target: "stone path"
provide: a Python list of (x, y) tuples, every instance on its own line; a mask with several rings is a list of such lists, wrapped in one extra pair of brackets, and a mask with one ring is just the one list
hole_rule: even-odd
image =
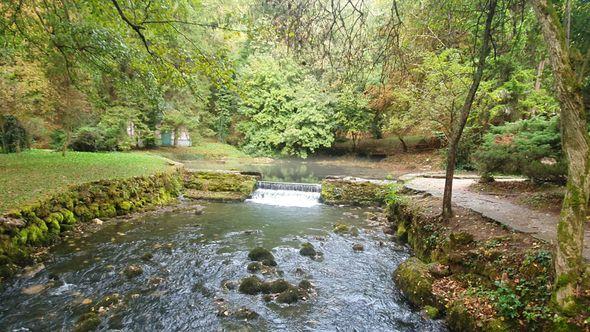
[[(553, 215), (532, 210), (523, 206), (516, 205), (506, 200), (491, 195), (481, 194), (467, 190), (469, 186), (478, 180), (471, 177), (459, 178), (454, 180), (453, 189), (453, 203), (462, 207), (467, 208), (480, 213), (486, 217), (497, 221), (517, 231), (530, 234), (539, 239), (555, 244), (558, 218)], [(409, 189), (432, 194), (433, 196), (442, 197), (445, 179), (431, 176), (427, 177), (417, 176), (418, 177), (406, 176), (401, 180), (406, 180), (405, 185)], [(590, 261), (590, 229), (586, 228), (584, 243), (584, 257)]]

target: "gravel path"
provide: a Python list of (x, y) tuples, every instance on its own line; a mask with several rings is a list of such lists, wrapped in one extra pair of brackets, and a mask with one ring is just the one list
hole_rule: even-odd
[[(558, 219), (553, 215), (536, 211), (523, 206), (517, 205), (495, 196), (477, 193), (468, 190), (469, 186), (478, 180), (471, 178), (460, 178), (454, 180), (453, 189), (453, 203), (480, 213), (484, 216), (497, 221), (510, 228), (521, 232), (530, 234), (539, 239), (555, 244), (557, 235), (556, 232)], [(408, 177), (405, 186), (413, 190), (430, 193), (434, 196), (443, 197), (444, 182), (444, 178), (428, 177)], [(590, 261), (590, 229), (586, 228), (584, 243), (584, 257)]]

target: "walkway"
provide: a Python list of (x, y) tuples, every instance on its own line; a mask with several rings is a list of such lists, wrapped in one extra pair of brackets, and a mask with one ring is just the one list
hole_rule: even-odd
[[(508, 227), (517, 231), (530, 234), (535, 237), (555, 245), (557, 234), (556, 235), (558, 218), (556, 216), (536, 211), (523, 206), (517, 205), (491, 195), (481, 194), (467, 190), (469, 186), (478, 180), (471, 177), (454, 179), (453, 188), (453, 203), (462, 207), (467, 208), (480, 213), (486, 217), (495, 220)], [(422, 192), (426, 192), (438, 197), (442, 197), (445, 179), (436, 177), (417, 177), (405, 176), (402, 178), (406, 179), (405, 186), (410, 189)], [(584, 257), (590, 261), (590, 229), (586, 228), (584, 243)]]

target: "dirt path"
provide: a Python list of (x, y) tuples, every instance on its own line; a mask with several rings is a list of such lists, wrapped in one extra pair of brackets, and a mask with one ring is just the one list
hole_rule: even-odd
[[(460, 178), (454, 180), (453, 191), (453, 203), (480, 213), (484, 216), (497, 221), (502, 224), (517, 231), (530, 234), (535, 237), (553, 244), (556, 242), (557, 217), (553, 215), (532, 210), (523, 206), (516, 205), (504, 199), (489, 195), (476, 193), (468, 190), (469, 186), (478, 180), (471, 178)], [(431, 194), (438, 197), (443, 197), (444, 182), (444, 178), (428, 177), (418, 177), (404, 176), (405, 186), (410, 189)], [(585, 245), (584, 256), (587, 260), (590, 260), (590, 229), (586, 228), (584, 241)]]

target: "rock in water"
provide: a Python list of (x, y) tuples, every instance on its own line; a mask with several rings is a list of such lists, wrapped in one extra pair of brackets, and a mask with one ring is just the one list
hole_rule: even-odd
[(196, 208), (195, 209), (194, 214), (197, 215), (202, 215), (204, 212), (205, 207), (203, 206), (198, 205), (194, 207)]
[(353, 248), (353, 250), (357, 252), (362, 251), (364, 251), (364, 246), (361, 244), (358, 243), (354, 244), (352, 248)]
[(127, 278), (131, 278), (130, 279), (140, 275), (143, 273), (143, 269), (140, 266), (136, 265), (128, 265), (123, 272)]
[(96, 224), (97, 225), (102, 225), (103, 223), (103, 221), (102, 220), (98, 218), (94, 218), (92, 221), (92, 223)]
[(300, 255), (310, 257), (315, 257), (317, 253), (314, 247), (311, 243), (307, 242), (301, 245), (301, 247), (300, 252), (299, 250)]
[(32, 295), (37, 294), (46, 289), (47, 286), (46, 285), (38, 284), (39, 285), (35, 285), (24, 288), (20, 291), (24, 294), (28, 295)]
[(251, 250), (248, 255), (248, 258), (253, 261), (257, 261), (262, 262), (263, 265), (270, 266), (276, 266), (277, 264), (273, 255), (269, 250), (262, 247), (258, 247)]

